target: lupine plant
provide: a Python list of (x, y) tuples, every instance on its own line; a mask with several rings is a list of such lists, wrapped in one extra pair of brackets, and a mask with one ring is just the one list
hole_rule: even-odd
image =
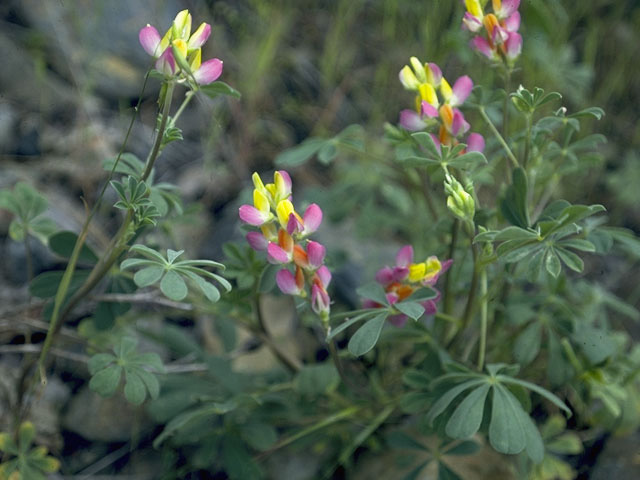
[[(129, 404), (143, 405), (155, 425), (152, 446), (164, 455), (168, 478), (188, 478), (204, 471), (233, 479), (282, 478), (281, 463), (303, 453), (311, 466), (307, 478), (363, 478), (359, 459), (375, 458), (392, 466), (388, 478), (474, 479), (466, 466), (478, 458), (499, 459), (504, 466), (500, 478), (548, 480), (575, 478), (575, 458), (595, 435), (640, 425), (640, 350), (625, 331), (615, 328), (616, 314), (638, 319), (638, 311), (590, 279), (588, 265), (617, 248), (638, 257), (640, 242), (628, 230), (607, 226), (605, 206), (574, 204), (562, 198), (562, 186), (588, 168), (604, 136), (580, 134), (583, 123), (605, 115), (597, 106), (573, 112), (562, 105), (562, 94), (529, 85), (512, 88), (523, 46), (519, 0), (465, 0), (459, 33), (497, 74), (500, 85), (474, 85), (472, 70), (450, 84), (439, 65), (412, 56), (399, 70), (398, 88), (409, 92), (381, 141), (355, 125), (331, 138), (312, 137), (275, 158), (272, 184), (253, 172), (245, 200), (234, 205), (239, 238), (222, 246), (225, 260), (193, 259), (157, 229), (160, 220), (184, 213), (176, 187), (154, 181), (154, 163), (167, 145), (183, 137), (177, 122), (195, 94), (241, 96), (220, 80), (224, 64), (218, 58), (202, 61), (202, 49), (212, 30), (206, 22), (193, 31), (190, 12), (181, 11), (163, 36), (150, 24), (141, 28), (138, 41), (153, 61), (147, 77), (160, 82), (155, 140), (145, 161), (125, 151), (130, 129), (118, 157), (104, 161), (107, 178), (79, 233), (58, 231), (42, 217), (47, 200), (25, 184), (1, 193), (0, 206), (15, 214), (10, 235), (27, 246), (31, 234), (68, 262), (65, 270), (42, 273), (30, 282), (30, 294), (43, 300), (43, 314), (51, 321), (33, 377), (24, 378), (13, 433), (0, 434), (0, 447), (7, 455), (0, 468), (7, 475), (40, 478), (60, 465), (42, 449), (28, 450), (34, 436), (33, 425), (23, 421), (33, 392), (46, 382), (52, 344), (81, 301), (92, 304), (92, 314), (77, 327), (85, 336), (90, 389), (104, 397), (122, 393)], [(214, 321), (207, 346), (175, 325), (158, 331), (138, 322), (135, 302), (142, 294), (147, 303)], [(119, 225), (103, 252), (86, 245), (90, 224), (109, 187), (113, 189)], [(314, 172), (313, 156), (338, 180), (321, 192), (293, 188)], [(347, 243), (330, 229), (341, 222), (362, 227), (357, 250), (362, 266), (348, 259)], [(272, 361), (256, 371), (239, 368), (235, 360), (262, 348)], [(296, 324), (292, 349), (271, 330), (291, 317)], [(138, 348), (142, 341), (166, 344), (175, 363), (166, 366), (158, 354)], [(366, 255), (369, 239), (389, 244), (382, 255)], [(171, 111), (176, 92), (185, 92), (180, 107)], [(266, 304), (277, 301), (277, 312), (266, 312)]]

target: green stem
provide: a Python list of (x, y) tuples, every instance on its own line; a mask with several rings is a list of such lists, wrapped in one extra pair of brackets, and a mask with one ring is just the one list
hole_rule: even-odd
[(265, 457), (270, 453), (286, 446), (316, 431), (347, 418), (351, 417), (359, 411), (361, 407), (351, 406), (340, 411), (300, 431), (293, 435), (282, 440), (267, 451), (259, 455), (258, 459)]
[[(136, 118), (148, 77), (148, 73), (143, 84), (142, 90), (122, 146), (106, 181), (100, 193), (81, 230), (55, 296), (54, 307), (49, 328), (38, 363), (38, 369), (42, 384), (46, 384), (47, 380), (45, 368), (47, 356), (55, 336), (61, 327), (66, 316), (71, 310), (99, 281), (106, 274), (118, 257), (115, 248), (108, 249), (106, 253), (95, 266), (84, 285), (74, 294), (66, 305), (64, 311), (60, 314), (61, 308), (70, 286), (71, 280), (77, 264), (81, 249), (86, 239), (91, 221), (97, 210), (126, 146)], [(148, 158), (145, 170), (146, 177), (151, 172), (151, 168), (159, 151), (167, 121), (174, 84), (170, 83), (162, 100), (164, 105), (162, 121), (153, 148)], [(132, 216), (129, 211), (124, 222), (109, 246), (114, 247), (118, 246), (128, 229)]]
[(508, 135), (508, 131), (509, 111), (508, 109), (509, 105), (509, 94), (511, 79), (511, 68), (507, 68), (505, 75), (505, 95), (503, 103), (503, 117), (502, 134), (505, 139)]
[(181, 115), (186, 107), (190, 102), (190, 101), (195, 94), (196, 92), (192, 90), (190, 90), (185, 94), (185, 98), (183, 102), (174, 115), (171, 119), (170, 124), (169, 122), (169, 127), (175, 127), (175, 125), (178, 119)]
[(470, 324), (473, 316), (472, 314), (474, 311), (473, 307), (475, 300), (479, 274), (479, 267), (477, 261), (478, 254), (476, 245), (471, 242), (471, 249), (473, 261), (473, 270), (471, 284), (460, 327), (456, 331), (452, 329), (449, 334), (450, 338), (445, 341), (448, 348), (455, 343), (462, 333), (462, 332), (466, 330)]
[(487, 275), (486, 268), (483, 268), (480, 277), (481, 308), (481, 322), (479, 346), (478, 359), (478, 371), (482, 372), (484, 365), (486, 348), (488, 307), (487, 290)]
[[(445, 283), (443, 294), (443, 311), (446, 315), (450, 315), (452, 313), (454, 300), (452, 291), (453, 287), (453, 275), (451, 267), (446, 274)], [(451, 242), (449, 246), (448, 259), (454, 259), (455, 251), (458, 239), (460, 222), (457, 218), (452, 222), (451, 233)]]
[(159, 153), (163, 143), (165, 128), (166, 130), (172, 100), (175, 83), (169, 82), (165, 91), (165, 95), (161, 100), (163, 107), (161, 122), (156, 139), (147, 159), (146, 165), (141, 177), (141, 181), (146, 181), (152, 170), (156, 159)]
[(479, 106), (479, 111), (484, 120), (486, 121), (490, 128), (492, 132), (496, 137), (499, 142), (502, 146), (511, 162), (512, 162), (514, 167), (520, 167), (517, 159), (503, 137), (497, 129), (491, 120), (488, 116), (483, 106)]
[(531, 114), (527, 114), (525, 117), (527, 130), (525, 142), (525, 146), (523, 158), (523, 168), (527, 169), (531, 148), (532, 127)]

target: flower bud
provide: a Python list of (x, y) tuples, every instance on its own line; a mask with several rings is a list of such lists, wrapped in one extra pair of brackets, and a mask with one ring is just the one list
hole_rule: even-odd
[(473, 198), (453, 176), (447, 174), (444, 185), (445, 190), (448, 195), (447, 200), (447, 206), (454, 215), (463, 220), (473, 223), (473, 219), (475, 214), (475, 203)]

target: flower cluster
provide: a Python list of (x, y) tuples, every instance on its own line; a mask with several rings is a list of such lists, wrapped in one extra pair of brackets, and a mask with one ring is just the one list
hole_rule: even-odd
[[(411, 67), (405, 65), (399, 74), (399, 78), (404, 88), (417, 93), (415, 110), (404, 109), (400, 114), (400, 125), (410, 131), (418, 131), (434, 126), (438, 127), (438, 135), (432, 135), (437, 146), (441, 144), (452, 145), (457, 143), (457, 138), (463, 135), (469, 130), (470, 126), (462, 113), (457, 107), (463, 104), (473, 88), (473, 81), (466, 75), (457, 79), (452, 87), (444, 77), (440, 68), (434, 63), (423, 63), (415, 57), (410, 58)], [(479, 134), (471, 133), (466, 141), (468, 151), (482, 151), (484, 147), (484, 138)]]
[(207, 40), (211, 32), (211, 26), (204, 22), (191, 34), (192, 17), (188, 10), (183, 10), (177, 14), (171, 26), (162, 38), (155, 27), (148, 25), (139, 31), (139, 40), (145, 51), (156, 59), (155, 69), (167, 77), (178, 77), (182, 82), (190, 79), (199, 85), (206, 85), (214, 81), (222, 74), (223, 62), (216, 58), (211, 59), (204, 62), (201, 61), (201, 48)]
[(254, 184), (253, 205), (242, 205), (239, 209), (239, 216), (242, 221), (251, 226), (259, 227), (260, 231), (249, 232), (246, 237), (249, 245), (257, 251), (266, 251), (269, 263), (293, 266), (293, 272), (287, 268), (280, 269), (276, 276), (277, 283), (282, 293), (304, 297), (308, 296), (304, 285), (309, 285), (312, 309), (324, 322), (328, 322), (330, 307), (330, 300), (327, 290), (332, 275), (324, 263), (326, 248), (319, 243), (307, 238), (318, 229), (322, 219), (322, 211), (318, 205), (314, 204), (309, 205), (302, 216), (296, 212), (291, 201), (292, 183), (288, 172), (280, 170), (275, 172), (273, 183), (264, 185), (258, 173), (253, 174), (252, 179)]
[(493, 13), (484, 14), (480, 0), (464, 0), (466, 11), (463, 20), (463, 28), (475, 33), (484, 28), (484, 34), (477, 35), (471, 41), (471, 47), (478, 51), (494, 61), (500, 62), (505, 61), (510, 67), (520, 54), (522, 47), (522, 38), (518, 31), (520, 24), (520, 15), (518, 11), (520, 0), (492, 0)]
[[(414, 252), (412, 246), (408, 245), (401, 248), (396, 255), (396, 262), (394, 267), (386, 266), (377, 272), (375, 279), (385, 290), (387, 301), (392, 305), (407, 298), (415, 291), (423, 286), (433, 288), (440, 276), (447, 271), (452, 263), (452, 259), (441, 262), (436, 256), (430, 256), (424, 262), (413, 263)], [(437, 309), (436, 303), (440, 297), (440, 293), (435, 289), (437, 295), (435, 298), (422, 302), (426, 314), (435, 314)], [(403, 314), (390, 316), (388, 321), (397, 326), (403, 326), (409, 318)], [(383, 306), (371, 300), (365, 300), (363, 304), (364, 308), (377, 308)]]

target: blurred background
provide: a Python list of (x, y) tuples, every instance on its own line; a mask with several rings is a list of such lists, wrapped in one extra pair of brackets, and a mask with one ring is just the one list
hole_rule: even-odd
[[(396, 75), (411, 55), (439, 64), (451, 84), (459, 75), (470, 74), (476, 84), (502, 85), (489, 63), (468, 48), (469, 33), (460, 30), (463, 2), (432, 0), (191, 0), (3, 0), (0, 11), (0, 189), (26, 179), (50, 200), (48, 216), (64, 228), (77, 231), (84, 218), (83, 197), (91, 205), (105, 178), (100, 162), (117, 154), (141, 90), (143, 77), (151, 62), (137, 41), (139, 29), (150, 23), (163, 33), (179, 10), (190, 8), (196, 26), (204, 20), (213, 26), (211, 38), (203, 49), (203, 58), (219, 57), (225, 63), (221, 79), (243, 93), (241, 99), (198, 97), (180, 121), (185, 141), (171, 143), (157, 163), (157, 179), (178, 185), (187, 209), (170, 233), (176, 244), (202, 258), (221, 259), (221, 243), (241, 236), (237, 226), (237, 208), (246, 197), (252, 171), (271, 173), (275, 156), (310, 136), (333, 137), (351, 124), (363, 125), (369, 150), (388, 156), (382, 141), (384, 122), (397, 123), (398, 112), (412, 105), (412, 95), (403, 90)], [(594, 169), (569, 184), (560, 196), (581, 203), (602, 203), (607, 207), (610, 223), (640, 232), (640, 156), (638, 48), (640, 44), (640, 6), (636, 0), (523, 0), (521, 7), (524, 50), (512, 84), (560, 92), (570, 113), (592, 105), (604, 108), (606, 117), (587, 126), (609, 138)], [(0, 304), (6, 306), (24, 300), (24, 248), (7, 237), (8, 213), (0, 211)], [(352, 174), (344, 157), (329, 166), (315, 160), (291, 171), (297, 193), (307, 200), (332, 196), (340, 182)], [(328, 207), (331, 233), (336, 233), (350, 216), (355, 238), (367, 238), (377, 253), (389, 241), (404, 241), (404, 232), (396, 225), (369, 225), (367, 208)], [(159, 82), (151, 78), (144, 93), (140, 116), (126, 149), (143, 158), (152, 142)], [(616, 263), (616, 274), (604, 279), (617, 295), (638, 306), (639, 266)], [(90, 243), (103, 247), (116, 224), (109, 200), (91, 232)], [(35, 247), (36, 272), (50, 269), (54, 261), (43, 247)], [(382, 170), (354, 181), (378, 183), (386, 172)], [(87, 433), (76, 441), (114, 440)], [(66, 418), (62, 431), (80, 420)], [(394, 203), (381, 189), (382, 202)], [(366, 263), (352, 251), (351, 260)]]

